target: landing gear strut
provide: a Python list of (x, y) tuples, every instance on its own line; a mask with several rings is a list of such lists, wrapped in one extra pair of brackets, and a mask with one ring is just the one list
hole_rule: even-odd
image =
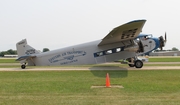
[(128, 62), (129, 67), (134, 67), (135, 66), (137, 68), (142, 68), (143, 66), (143, 62), (142, 61), (137, 59), (137, 57), (133, 57), (135, 58), (129, 58), (127, 59), (129, 63)]
[(129, 58), (127, 59), (129, 63), (129, 65), (128, 63), (129, 67), (134, 67), (134, 58)]

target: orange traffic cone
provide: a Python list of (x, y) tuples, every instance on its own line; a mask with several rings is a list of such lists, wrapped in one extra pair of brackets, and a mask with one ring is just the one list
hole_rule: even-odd
[(106, 87), (111, 87), (110, 84), (109, 74), (107, 72), (106, 77)]

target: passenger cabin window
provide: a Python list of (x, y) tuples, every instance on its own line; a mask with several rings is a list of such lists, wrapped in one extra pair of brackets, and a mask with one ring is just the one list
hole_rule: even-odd
[(112, 50), (108, 50), (104, 53), (109, 54), (113, 53), (112, 52)]
[(106, 50), (99, 52), (94, 53), (94, 57), (98, 57), (111, 54), (116, 53), (123, 51), (123, 48), (117, 47), (119, 48), (115, 48), (107, 50)]
[(120, 52), (121, 50), (121, 48), (116, 48), (116, 52)]
[(98, 51), (97, 56), (102, 56), (103, 54), (103, 52), (99, 52)]

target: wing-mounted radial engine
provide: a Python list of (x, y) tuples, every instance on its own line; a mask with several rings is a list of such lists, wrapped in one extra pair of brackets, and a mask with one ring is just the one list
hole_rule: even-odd
[[(140, 41), (142, 40), (135, 41), (137, 40), (132, 40), (132, 45), (131, 46), (127, 46), (123, 49), (126, 51), (129, 51), (137, 53), (143, 53), (144, 51), (144, 46), (142, 42)], [(137, 58), (137, 56), (130, 58), (128, 58), (124, 61), (120, 62), (126, 64), (127, 64), (131, 67), (135, 67), (134, 66), (137, 68), (142, 68), (143, 66), (143, 62)]]
[[(134, 66), (137, 68), (142, 68), (143, 66), (143, 62), (140, 60), (139, 60), (137, 56), (134, 57), (126, 59), (128, 61), (128, 65), (131, 67), (135, 67)], [(134, 41), (138, 47), (138, 50), (137, 48), (136, 53), (143, 53), (144, 52), (144, 48), (143, 44), (141, 40), (137, 41), (138, 42)]]
[(144, 52), (144, 47), (142, 41), (140, 40), (141, 41), (137, 42), (138, 44), (138, 46), (139, 50), (138, 48), (137, 53), (141, 53)]
[(125, 46), (124, 50), (127, 51), (139, 53), (144, 52), (144, 47), (142, 42), (141, 41), (140, 39), (138, 42), (134, 40), (131, 40), (132, 44), (128, 46)]

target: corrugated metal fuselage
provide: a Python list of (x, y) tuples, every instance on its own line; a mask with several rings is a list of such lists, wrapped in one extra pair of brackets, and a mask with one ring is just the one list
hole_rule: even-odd
[(122, 59), (124, 59), (136, 56), (136, 53), (134, 52), (126, 51), (122, 50), (125, 48), (123, 47), (125, 43), (126, 43), (127, 46), (128, 41), (122, 43), (122, 42), (111, 44), (100, 46), (97, 45), (103, 40), (98, 40), (91, 42), (82, 44), (69, 47), (51, 51), (46, 52), (37, 54), (35, 58), (31, 59), (28, 60), (28, 65), (40, 66), (67, 65), (79, 65), (92, 64), (96, 64), (101, 63), (110, 62)]

